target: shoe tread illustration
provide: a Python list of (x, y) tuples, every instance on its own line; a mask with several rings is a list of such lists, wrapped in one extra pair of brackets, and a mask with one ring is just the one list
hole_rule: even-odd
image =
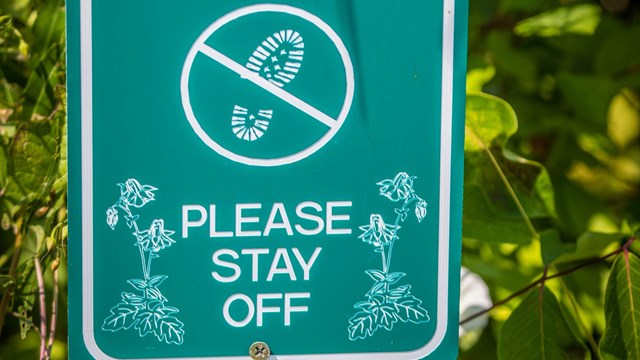
[[(300, 70), (304, 55), (304, 44), (303, 37), (295, 30), (281, 30), (268, 37), (258, 45), (246, 63), (245, 67), (275, 85), (281, 88), (293, 81)], [(256, 111), (250, 111), (248, 107), (235, 105), (231, 121), (231, 128), (237, 138), (247, 141), (255, 141), (261, 138), (267, 131), (274, 115), (273, 110), (263, 109)]]

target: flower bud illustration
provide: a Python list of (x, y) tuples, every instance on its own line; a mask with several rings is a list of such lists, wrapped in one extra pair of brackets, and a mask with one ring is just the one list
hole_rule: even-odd
[(422, 220), (426, 217), (427, 213), (427, 204), (424, 200), (420, 199), (417, 204), (415, 210), (415, 212), (418, 222), (422, 222)]
[(112, 231), (118, 223), (118, 212), (116, 208), (115, 207), (111, 207), (106, 210), (107, 219), (107, 224), (111, 227)]

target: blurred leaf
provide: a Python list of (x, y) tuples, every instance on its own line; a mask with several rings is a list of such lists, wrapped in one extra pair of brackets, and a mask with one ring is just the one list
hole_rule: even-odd
[(579, 341), (571, 330), (554, 294), (545, 287), (531, 292), (514, 311), (501, 330), (498, 346), (499, 359), (508, 360), (516, 359), (520, 360), (559, 359), (587, 359), (587, 352), (585, 346)]
[[(505, 149), (507, 141), (517, 131), (517, 120), (512, 108), (503, 100), (487, 94), (468, 94), (467, 101), (466, 137), (465, 146), (465, 190), (463, 228), (464, 236), (487, 241), (496, 241), (518, 243), (525, 243), (531, 240), (535, 231), (528, 226), (527, 222), (534, 218), (555, 217), (555, 209), (553, 189), (547, 171), (539, 164), (522, 158)], [(526, 215), (518, 208), (518, 203), (522, 205)]]
[(638, 46), (638, 39), (640, 39), (640, 24), (637, 20), (629, 25), (611, 18), (605, 18), (597, 32), (598, 39), (595, 57), (595, 72), (606, 74), (612, 74), (623, 73), (630, 68), (640, 66), (640, 46)]
[(43, 116), (47, 116), (53, 112), (56, 106), (58, 100), (56, 96), (55, 90), (58, 85), (64, 84), (64, 74), (63, 70), (64, 62), (64, 49), (54, 45), (49, 51), (45, 57), (39, 62), (31, 74), (24, 90), (24, 97), (22, 107), (15, 113), (14, 117), (24, 121), (36, 120), (37, 115)]
[(564, 254), (572, 250), (572, 244), (565, 244), (562, 242), (560, 232), (556, 229), (551, 228), (540, 232), (541, 251), (541, 255), (544, 263), (546, 265), (552, 264), (553, 262)]
[(53, 178), (57, 172), (58, 168), (60, 133), (60, 129), (59, 124), (55, 121), (28, 122), (18, 130), (9, 152), (11, 163), (11, 172), (15, 179), (16, 183), (24, 193), (33, 197), (40, 197), (47, 194), (53, 183)]
[(494, 78), (496, 71), (494, 67), (490, 66), (485, 68), (478, 68), (469, 70), (467, 74), (467, 93), (482, 92), (485, 85)]
[(618, 233), (608, 234), (589, 232), (587, 232), (579, 237), (572, 251), (561, 256), (554, 263), (564, 263), (595, 258), (602, 256), (607, 252), (607, 249), (613, 251), (612, 246), (618, 246), (623, 238), (623, 235)]
[(509, 80), (509, 85), (518, 90), (528, 93), (535, 93), (537, 90), (537, 77), (539, 68), (535, 58), (531, 53), (515, 47), (509, 34), (497, 32), (491, 32), (487, 38), (487, 50), (491, 63), (501, 75)]
[(61, 43), (64, 39), (64, 30), (65, 26), (64, 21), (64, 0), (48, 0), (43, 2), (43, 6), (38, 11), (36, 20), (33, 26), (33, 31), (35, 40), (32, 46), (33, 48), (33, 52), (37, 54), (45, 55), (53, 43)]
[(515, 34), (522, 36), (532, 36), (534, 35), (546, 37), (559, 36), (568, 34), (591, 35), (594, 33), (600, 22), (602, 9), (597, 5), (593, 4), (574, 4), (576, 5), (567, 6), (544, 12), (540, 14), (520, 22), (515, 26)]
[(573, 74), (564, 72), (558, 75), (558, 85), (564, 97), (571, 106), (578, 123), (587, 120), (593, 124), (597, 125), (596, 130), (604, 129), (610, 102), (617, 92), (616, 86), (611, 79), (602, 76)]
[(626, 252), (617, 257), (610, 274), (605, 297), (605, 313), (607, 322), (605, 332), (600, 344), (600, 352), (604, 359), (640, 359), (640, 260), (633, 254)]
[(636, 140), (637, 140), (640, 134), (640, 97), (630, 89), (624, 89), (615, 96), (611, 102), (608, 113), (608, 134), (610, 138), (619, 148), (623, 149), (627, 147)]

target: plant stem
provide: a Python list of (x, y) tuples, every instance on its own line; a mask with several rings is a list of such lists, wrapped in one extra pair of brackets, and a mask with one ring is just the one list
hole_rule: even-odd
[(148, 251), (148, 255), (149, 255), (147, 263), (147, 269), (146, 271), (147, 281), (150, 276), (151, 270), (152, 252), (150, 251)]
[(565, 276), (586, 267), (594, 265), (622, 252), (627, 250), (630, 245), (637, 239), (632, 237), (629, 241), (614, 251), (601, 257), (587, 261), (569, 269), (559, 272), (549, 276), (545, 273), (542, 277), (526, 286), (522, 289), (516, 292), (504, 299), (494, 304), (489, 308), (472, 315), (460, 321), (460, 325), (462, 325), (485, 314), (490, 312), (496, 308), (504, 305), (514, 299), (526, 293), (533, 288), (542, 284), (546, 281)]
[(584, 332), (590, 347), (591, 352), (595, 356), (595, 360), (602, 360), (598, 350), (598, 346), (593, 336), (586, 326), (583, 322), (580, 313), (578, 305), (573, 295), (568, 288), (564, 280), (560, 279), (560, 283), (564, 292), (569, 300), (570, 304), (579, 325)]
[(517, 196), (509, 181), (500, 166), (490, 149), (478, 135), (476, 130), (471, 127), (467, 124), (472, 131), (469, 132), (473, 139), (477, 141), (480, 145), (489, 158), (504, 185), (515, 204), (527, 227), (532, 235), (534, 239), (539, 239), (539, 235), (532, 223), (523, 206)]
[[(143, 245), (138, 244), (139, 252), (140, 252), (141, 264), (142, 269), (145, 282), (146, 281), (148, 281), (149, 277), (149, 273), (147, 269), (146, 260), (144, 254), (144, 250), (142, 246)], [(139, 234), (139, 229), (136, 221), (132, 219), (134, 218), (134, 217), (128, 206), (118, 205), (121, 209), (123, 209), (132, 220), (131, 221), (135, 231), (135, 234)], [(137, 240), (137, 235), (136, 236), (136, 242)]]
[(43, 277), (43, 273), (41, 263), (37, 254), (34, 259), (36, 275), (39, 293), (40, 324), (40, 360), (48, 360), (49, 358), (46, 344), (47, 334), (47, 318), (46, 309), (45, 286)]
[[(389, 248), (386, 262), (386, 266), (387, 272), (390, 268), (393, 248), (395, 242), (397, 230), (395, 230), (394, 233), (394, 237), (391, 241), (389, 245)], [(401, 213), (409, 208), (408, 207), (408, 206), (411, 202), (416, 201), (417, 197), (411, 197), (406, 199), (401, 209)], [(401, 221), (402, 217), (402, 214), (398, 214), (395, 221), (394, 226), (397, 227)], [(385, 273), (386, 275), (386, 270)]]
[(56, 331), (58, 310), (59, 298), (59, 278), (58, 269), (53, 271), (53, 300), (51, 310), (51, 320), (50, 325), (48, 347), (47, 352), (50, 356), (55, 339)]
[(143, 272), (144, 280), (147, 281), (148, 281), (149, 277), (147, 272), (146, 259), (145, 261), (144, 251), (142, 247), (142, 245), (138, 245), (139, 250), (140, 254), (142, 268)]
[(388, 273), (388, 266), (385, 253), (384, 246), (382, 246), (381, 256), (382, 262), (383, 271), (384, 275), (387, 275)]

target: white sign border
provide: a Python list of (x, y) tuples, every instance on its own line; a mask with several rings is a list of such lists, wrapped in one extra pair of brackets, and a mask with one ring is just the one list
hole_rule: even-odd
[[(441, 123), (440, 192), (440, 199), (438, 269), (438, 286), (436, 331), (428, 343), (416, 350), (405, 352), (305, 355), (285, 355), (271, 357), (280, 360), (408, 360), (421, 359), (436, 350), (444, 338), (447, 330), (448, 313), (450, 210), (452, 139), (452, 128), (454, 36), (455, 0), (444, 0), (443, 23), (443, 41)], [(81, 142), (82, 158), (81, 162), (82, 204), (82, 305), (83, 339), (86, 347), (91, 355), (100, 360), (120, 360), (106, 354), (99, 348), (94, 335), (93, 296), (93, 262), (86, 259), (93, 259), (93, 135), (92, 28), (92, 0), (80, 0), (81, 81)], [(223, 357), (206, 357), (172, 358), (174, 360), (198, 359), (203, 360), (246, 360), (247, 356), (227, 356)], [(166, 360), (170, 358), (146, 359), (149, 360)]]

